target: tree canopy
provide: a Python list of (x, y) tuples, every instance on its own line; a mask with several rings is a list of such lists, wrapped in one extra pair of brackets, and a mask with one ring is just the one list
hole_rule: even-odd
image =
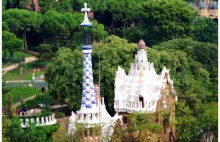
[(70, 107), (75, 109), (73, 110), (75, 110), (79, 109), (81, 100), (81, 94), (82, 74), (82, 69), (81, 65), (82, 61), (82, 56), (81, 52), (77, 50), (74, 52), (67, 48), (60, 48), (58, 51), (56, 56), (53, 61), (47, 65), (46, 73), (45, 74), (45, 78), (48, 83), (48, 87), (50, 92), (53, 96), (55, 98), (59, 99), (60, 101), (64, 101), (65, 99), (69, 99), (70, 105)]
[(2, 48), (4, 51), (4, 57), (5, 61), (7, 57), (6, 56), (6, 52), (9, 51), (11, 55), (11, 57), (13, 57), (13, 53), (16, 51), (18, 51), (22, 49), (23, 43), (21, 39), (17, 38), (14, 34), (7, 31), (3, 31), (2, 36), (3, 36), (2, 39), (2, 47), (4, 48)]
[(17, 9), (10, 9), (6, 11), (5, 11), (2, 16), (3, 22), (4, 20), (7, 24), (10, 31), (16, 34), (20, 32), (22, 32), (22, 35), (24, 43), (24, 50), (27, 51), (28, 49), (27, 50), (26, 32), (30, 31), (32, 28), (37, 30), (38, 28), (39, 30), (42, 21), (41, 14), (37, 13), (32, 13), (27, 10)]

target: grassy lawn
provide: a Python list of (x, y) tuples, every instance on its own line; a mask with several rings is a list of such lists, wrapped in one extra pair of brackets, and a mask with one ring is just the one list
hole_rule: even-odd
[(41, 92), (41, 90), (37, 88), (27, 87), (22, 87), (18, 88), (12, 88), (11, 91), (6, 94), (2, 95), (2, 102), (4, 107), (6, 105), (7, 97), (8, 94), (11, 94), (12, 100), (12, 102), (13, 104), (18, 102), (22, 99), (20, 98), (24, 98), (24, 99), (34, 95), (40, 94)]
[(36, 71), (34, 71), (34, 68), (45, 66), (46, 66), (47, 63), (45, 62), (36, 61), (28, 63), (23, 66), (22, 75), (20, 75), (20, 70), (17, 68), (10, 71), (3, 75), (5, 81), (6, 80), (30, 80), (32, 79), (32, 75), (34, 72), (35, 76), (36, 77), (37, 77), (42, 74), (44, 74), (44, 70)]

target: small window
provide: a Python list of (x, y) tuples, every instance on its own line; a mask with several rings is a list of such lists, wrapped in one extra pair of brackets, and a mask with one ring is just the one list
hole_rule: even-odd
[(87, 137), (87, 131), (84, 131), (84, 136)]
[(142, 108), (144, 108), (144, 99), (141, 95), (139, 98), (139, 100), (142, 104)]
[(126, 124), (127, 124), (127, 117), (124, 116), (123, 119), (123, 123)]
[(84, 120), (86, 120), (86, 114), (84, 114)]
[(157, 113), (156, 116), (156, 123), (159, 123), (159, 118)]

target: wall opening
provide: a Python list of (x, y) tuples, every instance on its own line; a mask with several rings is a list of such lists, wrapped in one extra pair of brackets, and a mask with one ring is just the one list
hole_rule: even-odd
[(144, 108), (144, 98), (141, 96), (139, 96), (139, 102), (143, 103), (142, 104), (142, 108)]
[(126, 124), (128, 123), (127, 117), (125, 116), (123, 116), (123, 123)]

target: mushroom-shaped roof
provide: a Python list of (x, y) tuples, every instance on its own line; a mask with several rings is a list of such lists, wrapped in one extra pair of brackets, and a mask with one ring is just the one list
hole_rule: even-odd
[(141, 49), (145, 49), (145, 42), (141, 39), (138, 44), (138, 48)]

